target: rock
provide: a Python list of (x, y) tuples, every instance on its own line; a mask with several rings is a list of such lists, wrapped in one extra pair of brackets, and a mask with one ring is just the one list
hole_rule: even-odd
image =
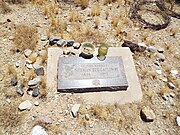
[(49, 117), (45, 116), (41, 116), (37, 119), (40, 121), (46, 124), (52, 124), (52, 119)]
[(44, 68), (42, 67), (35, 69), (35, 74), (36, 72), (37, 76), (42, 75), (44, 75)]
[(27, 64), (32, 64), (34, 62), (28, 59), (26, 61)]
[(167, 82), (169, 80), (166, 78), (160, 78), (160, 80), (164, 81), (162, 82)]
[(157, 61), (155, 61), (154, 64), (158, 66), (160, 66), (160, 63)]
[(171, 106), (175, 106), (175, 103), (173, 99), (171, 98), (169, 98), (169, 101)]
[(148, 46), (146, 49), (150, 52), (155, 53), (156, 51), (156, 47), (152, 46)]
[(74, 49), (79, 49), (81, 45), (80, 43), (74, 43), (73, 46)]
[(176, 70), (171, 70), (170, 72), (173, 77), (176, 78), (178, 77), (178, 71)]
[(70, 131), (66, 130), (66, 135), (70, 135)]
[(162, 98), (166, 101), (170, 100), (169, 99), (169, 94), (166, 93), (162, 95)]
[(23, 102), (19, 105), (19, 110), (21, 111), (26, 110), (30, 110), (32, 107), (32, 103), (28, 100), (27, 100)]
[(26, 67), (29, 69), (32, 69), (33, 67), (33, 65), (29, 63), (26, 63)]
[(171, 89), (175, 89), (176, 88), (174, 84), (170, 82), (168, 82), (168, 87)]
[(34, 58), (37, 58), (38, 57), (38, 53), (35, 52), (30, 55), (30, 56)]
[(164, 51), (164, 49), (163, 48), (160, 48), (157, 50), (159, 53), (163, 53)]
[(46, 35), (45, 37), (44, 35), (42, 38), (41, 36), (41, 41), (46, 41), (47, 39)]
[(11, 80), (11, 84), (12, 86), (16, 86), (18, 82), (16, 78), (14, 77), (12, 77)]
[(62, 47), (66, 45), (67, 44), (66, 40), (62, 39), (58, 41), (57, 42), (57, 46)]
[(14, 40), (14, 36), (10, 36), (9, 39), (10, 40)]
[(91, 128), (95, 127), (94, 126), (94, 122), (91, 122), (89, 126)]
[(35, 101), (34, 104), (35, 106), (39, 106), (39, 102), (37, 101)]
[(41, 82), (41, 79), (38, 75), (37, 77), (32, 80), (31, 79), (28, 83), (28, 86), (34, 86)]
[(174, 98), (175, 96), (176, 95), (172, 92), (169, 93), (170, 97)]
[(178, 126), (180, 126), (180, 116), (177, 116), (176, 121)]
[(71, 109), (71, 110), (73, 117), (77, 117), (77, 113), (80, 107), (80, 104), (74, 104)]
[(87, 120), (91, 119), (90, 118), (89, 114), (85, 114), (85, 119)]
[(143, 121), (148, 122), (153, 122), (156, 117), (153, 111), (149, 106), (144, 106), (146, 107), (142, 107), (144, 108), (142, 109), (140, 114)]
[(6, 99), (7, 103), (9, 103), (10, 105), (11, 101), (10, 99)]
[(157, 53), (156, 57), (157, 55), (157, 60), (162, 61), (166, 60), (165, 59), (165, 56), (161, 53)]
[(24, 92), (22, 88), (21, 87), (17, 87), (16, 90), (17, 93), (22, 96), (24, 95)]
[(70, 51), (68, 50), (63, 50), (63, 54), (65, 55), (69, 55), (70, 53)]
[(18, 67), (20, 66), (21, 61), (19, 59), (17, 62), (16, 60), (15, 66)]
[(24, 55), (27, 57), (29, 57), (31, 55), (32, 51), (33, 50), (27, 49), (24, 51)]
[(33, 68), (36, 69), (38, 69), (42, 67), (41, 64), (41, 62), (37, 61), (33, 64)]
[(73, 45), (75, 41), (73, 40), (67, 40), (67, 42), (66, 46), (69, 47), (73, 46)]
[(30, 135), (48, 135), (43, 127), (42, 127), (38, 125), (37, 125), (34, 127), (33, 128), (31, 131)]
[(157, 73), (160, 75), (161, 73), (162, 75), (162, 71), (159, 69), (157, 69), (156, 72)]
[(39, 91), (38, 87), (34, 87), (36, 88), (33, 88), (33, 92), (32, 95), (33, 97), (37, 97), (39, 95)]
[(56, 44), (57, 40), (58, 41), (62, 39), (58, 37), (51, 37), (49, 40), (49, 45), (51, 45), (51, 46), (55, 44)]

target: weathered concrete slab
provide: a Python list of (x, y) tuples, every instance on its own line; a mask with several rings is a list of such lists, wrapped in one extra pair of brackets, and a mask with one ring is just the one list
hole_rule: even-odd
[[(137, 76), (137, 75), (134, 63), (132, 56), (132, 54), (129, 49), (130, 48), (114, 47), (110, 47), (108, 51), (108, 56), (122, 56), (123, 61), (124, 65), (125, 72), (127, 79), (128, 83), (128, 87), (127, 91), (106, 92), (99, 92), (79, 93), (74, 94), (78, 96), (79, 96), (88, 104), (112, 104), (116, 103), (123, 104), (131, 102), (138, 101), (142, 99), (142, 92), (138, 77)], [(57, 70), (58, 60), (59, 56), (63, 54), (63, 50), (60, 48), (53, 47), (48, 49), (48, 54), (47, 73), (47, 87), (49, 90), (50, 93), (52, 91), (55, 92), (57, 91)], [(97, 54), (97, 48), (95, 53)]]
[(69, 57), (61, 57), (59, 58), (58, 67), (58, 91), (61, 92), (71, 92), (75, 93), (82, 92), (89, 92), (108, 91), (112, 91), (127, 90), (128, 84), (125, 74), (123, 62), (121, 56), (107, 56), (105, 60), (101, 61), (96, 57), (94, 57), (90, 59), (85, 59), (81, 57), (76, 56), (73, 56)]

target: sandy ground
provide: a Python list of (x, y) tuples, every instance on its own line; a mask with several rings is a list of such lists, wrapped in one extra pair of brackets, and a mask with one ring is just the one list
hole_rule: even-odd
[[(146, 52), (133, 54), (134, 60), (143, 92), (143, 98), (141, 102), (131, 103), (124, 105), (117, 105), (119, 104), (98, 107), (103, 111), (99, 114), (92, 113), (93, 108), (97, 109), (97, 105), (87, 105), (80, 99), (72, 94), (70, 95), (54, 93), (48, 90), (47, 99), (34, 98), (26, 93), (21, 97), (16, 94), (15, 87), (10, 85), (10, 75), (7, 74), (7, 68), (8, 64), (14, 64), (18, 59), (23, 63), (16, 70), (18, 74), (18, 79), (20, 80), (22, 76), (22, 69), (25, 63), (25, 59), (23, 52), (17, 53), (12, 51), (14, 48), (14, 43), (10, 38), (10, 36), (14, 36), (15, 30), (15, 26), (19, 24), (26, 24), (35, 26), (38, 30), (38, 42), (35, 46), (34, 52), (38, 52), (38, 50), (47, 49), (46, 42), (39, 40), (48, 34), (46, 32), (51, 24), (45, 17), (42, 12), (43, 6), (37, 6), (32, 4), (28, 4), (23, 6), (17, 5), (10, 5), (12, 12), (5, 14), (0, 14), (0, 94), (1, 120), (5, 120), (0, 122), (0, 134), (26, 135), (30, 133), (31, 129), (37, 120), (38, 116), (44, 115), (52, 119), (52, 124), (48, 125), (45, 125), (47, 132), (51, 135), (60, 134), (65, 135), (68, 131), (73, 135), (81, 134), (84, 135), (148, 135), (176, 135), (180, 134), (180, 128), (177, 126), (176, 117), (180, 115), (180, 110), (179, 77), (174, 81), (177, 82), (176, 87), (174, 90), (167, 88), (167, 83), (162, 81), (160, 78), (169, 76), (169, 70), (174, 69), (180, 71), (180, 20), (173, 18), (167, 28), (157, 31), (141, 28), (133, 23), (127, 16), (127, 12), (130, 8), (129, 4), (121, 6), (117, 8), (116, 3), (112, 3), (108, 19), (105, 19), (105, 12), (109, 6), (100, 4), (101, 13), (98, 17), (100, 23), (98, 29), (99, 32), (105, 35), (104, 42), (111, 46), (121, 46), (122, 42), (121, 38), (115, 36), (116, 32), (111, 23), (111, 19), (113, 15), (125, 14), (125, 17), (120, 18), (119, 24), (122, 28), (121, 30), (127, 33), (126, 39), (133, 40), (153, 46), (164, 49), (165, 61), (160, 63), (162, 74), (158, 74), (152, 75), (152, 72), (155, 72), (156, 68), (155, 64), (156, 58), (154, 52), (153, 54)], [(65, 3), (61, 4), (57, 17), (68, 22), (68, 29), (65, 33), (69, 30), (73, 30), (74, 23), (68, 20), (70, 10), (77, 11), (79, 12), (82, 18), (79, 27), (87, 27), (87, 25), (95, 31), (94, 26), (95, 17), (90, 16), (88, 15), (94, 4), (92, 0), (88, 6), (84, 11), (80, 7), (76, 7), (71, 3)], [(152, 122), (145, 122), (140, 119), (140, 111), (144, 105), (151, 107), (156, 116), (155, 120)], [(14, 113), (13, 109), (2, 113), (2, 110), (6, 110), (9, 106), (14, 107), (21, 119), (19, 123), (14, 123), (14, 127), (5, 126), (7, 121), (11, 117), (5, 114)], [(39, 106), (35, 106), (29, 111), (18, 111), (18, 104), (27, 99), (33, 102), (37, 101), (41, 104)], [(160, 92), (164, 87), (175, 94), (172, 102), (164, 100)], [(81, 105), (78, 117), (74, 118), (70, 113), (72, 105), (79, 102)], [(84, 120), (85, 114), (89, 114), (91, 120)], [(11, 20), (11, 22), (7, 22), (7, 18)], [(9, 99), (12, 103), (8, 103)], [(46, 69), (46, 64), (43, 65)], [(147, 17), (148, 13), (144, 16)]]

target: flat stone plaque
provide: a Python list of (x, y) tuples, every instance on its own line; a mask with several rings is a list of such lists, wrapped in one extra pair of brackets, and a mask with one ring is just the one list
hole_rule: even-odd
[(58, 66), (58, 91), (61, 92), (75, 92), (73, 93), (80, 92), (89, 92), (106, 91), (110, 91), (127, 90), (128, 84), (125, 73), (123, 63), (121, 56), (109, 56), (103, 61), (101, 61), (96, 58), (98, 57), (94, 57), (91, 59), (85, 59), (81, 57), (59, 57)]

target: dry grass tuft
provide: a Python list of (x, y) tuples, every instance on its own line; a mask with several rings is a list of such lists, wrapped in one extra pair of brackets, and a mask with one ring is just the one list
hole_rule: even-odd
[(97, 105), (93, 105), (90, 110), (91, 110), (92, 114), (96, 117), (103, 120), (107, 120), (108, 115), (108, 111), (106, 107), (104, 106)]
[(13, 4), (24, 4), (28, 2), (28, 0), (6, 0), (6, 2)]
[(81, 21), (81, 17), (79, 13), (78, 12), (73, 10), (73, 12), (72, 10), (69, 14), (69, 20), (70, 22), (74, 22)]
[(38, 39), (37, 28), (33, 26), (29, 25), (21, 24), (22, 25), (17, 25), (16, 28), (14, 43), (15, 44), (15, 48), (17, 48), (21, 51), (25, 51), (23, 50), (28, 49), (34, 50), (38, 41)]
[(19, 113), (21, 112), (18, 111), (18, 103), (13, 101), (13, 105), (12, 103), (7, 105), (8, 104), (4, 105), (2, 103), (0, 106), (1, 109), (0, 110), (0, 129), (1, 127), (3, 131), (4, 130), (7, 133), (11, 134), (15, 134), (15, 133), (14, 129), (18, 127), (21, 127), (21, 122), (23, 118), (24, 115)]
[(11, 8), (8, 6), (9, 5), (4, 2), (3, 2), (1, 3), (0, 4), (0, 13), (5, 14), (11, 12)]
[(17, 79), (17, 73), (15, 67), (11, 65), (8, 65), (8, 74), (13, 76), (13, 77)]
[(113, 27), (117, 27), (119, 22), (119, 16), (115, 15), (117, 16), (113, 15), (111, 19), (111, 24), (112, 22)]
[(150, 76), (154, 79), (158, 78), (157, 77), (157, 73), (154, 71), (150, 71), (148, 72), (149, 76)]
[(99, 16), (101, 12), (100, 9), (101, 11), (99, 4), (95, 4), (92, 8), (90, 14), (92, 16)]

